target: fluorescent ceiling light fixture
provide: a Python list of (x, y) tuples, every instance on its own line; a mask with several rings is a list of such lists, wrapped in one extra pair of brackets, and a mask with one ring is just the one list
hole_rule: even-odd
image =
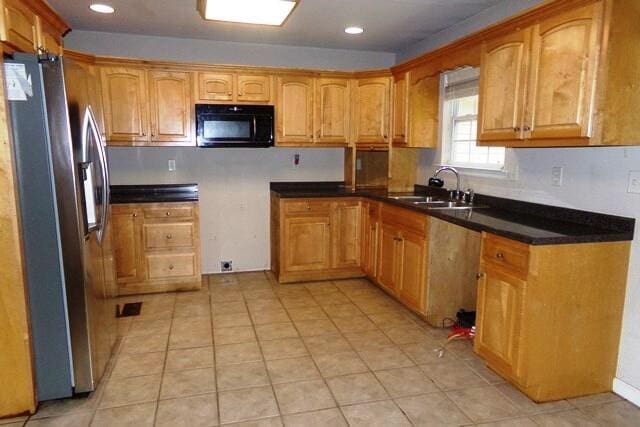
[(345, 33), (352, 35), (356, 35), (361, 34), (364, 32), (364, 29), (360, 27), (355, 26), (351, 26), (344, 29)]
[(213, 20), (240, 23), (280, 26), (290, 14), (297, 4), (299, 0), (199, 0), (198, 8), (203, 17), (208, 20)]
[(91, 4), (89, 7), (92, 11), (105, 14), (111, 14), (115, 12), (114, 8), (108, 5), (104, 4), (100, 4), (96, 3), (97, 4)]

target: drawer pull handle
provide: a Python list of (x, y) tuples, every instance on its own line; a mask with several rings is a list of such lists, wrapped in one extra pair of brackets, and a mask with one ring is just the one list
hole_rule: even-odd
[(169, 270), (173, 270), (174, 269), (174, 265), (170, 264), (172, 265), (169, 265), (168, 269), (169, 267)]
[(174, 237), (170, 234), (167, 234), (166, 237), (167, 240), (170, 240)]
[(497, 254), (496, 252), (496, 258), (499, 259), (504, 259), (505, 256), (504, 255), (502, 252), (498, 252)]

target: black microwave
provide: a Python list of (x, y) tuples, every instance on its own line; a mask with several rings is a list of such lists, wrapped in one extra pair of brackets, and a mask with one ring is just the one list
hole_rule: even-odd
[(271, 147), (274, 143), (274, 107), (267, 105), (224, 105), (196, 104), (196, 115), (197, 147)]

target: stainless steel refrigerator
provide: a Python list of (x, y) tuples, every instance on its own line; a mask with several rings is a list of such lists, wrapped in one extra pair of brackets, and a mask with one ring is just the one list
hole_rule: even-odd
[(95, 83), (82, 65), (59, 57), (39, 57), (34, 55), (16, 54), (13, 60), (5, 60), (5, 82), (11, 120), (11, 128), (16, 167), (31, 328), (31, 333), (38, 401), (65, 397), (94, 390), (104, 371), (116, 340), (116, 289), (109, 221), (109, 181), (106, 150), (91, 106), (90, 85)]

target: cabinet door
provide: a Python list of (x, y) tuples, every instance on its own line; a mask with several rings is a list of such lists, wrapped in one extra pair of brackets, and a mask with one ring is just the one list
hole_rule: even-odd
[(434, 148), (438, 147), (439, 116), (440, 94), (440, 73), (435, 73), (428, 67), (422, 67), (411, 71), (409, 79), (408, 97), (409, 133), (408, 146), (413, 147)]
[(373, 78), (356, 80), (355, 86), (354, 107), (354, 137), (356, 144), (364, 146), (377, 145), (387, 146), (388, 142), (390, 82), (389, 78), (384, 77), (382, 78)]
[(407, 73), (394, 76), (393, 91), (393, 102), (392, 125), (392, 142), (396, 145), (406, 145), (407, 141), (407, 137), (408, 99), (408, 82)]
[(530, 45), (531, 29), (527, 29), (483, 44), (481, 58), (481, 68), (479, 98), (480, 102), (478, 116), (478, 141), (481, 146), (483, 141), (504, 141), (522, 139), (524, 135), (523, 128), (525, 94)]
[(277, 79), (278, 93), (276, 110), (277, 122), (277, 143), (292, 143), (313, 144), (314, 138), (313, 130), (314, 80), (310, 77), (288, 76), (282, 76)]
[(128, 145), (123, 142), (144, 142), (149, 141), (149, 126), (146, 75), (144, 70), (115, 67), (103, 67), (101, 71), (101, 77), (106, 136), (108, 142), (115, 143), (114, 145)]
[(532, 42), (532, 66), (527, 116), (524, 129), (530, 127), (529, 139), (590, 137), (597, 63), (602, 34), (601, 21), (602, 3), (600, 2), (549, 19), (534, 27)]
[(4, 0), (4, 24), (2, 27), (2, 39), (12, 47), (19, 51), (26, 52), (36, 52), (37, 48), (37, 26), (36, 15), (21, 0)]
[(362, 243), (361, 262), (362, 268), (368, 277), (374, 279), (378, 276), (376, 270), (377, 262), (378, 234), (379, 224), (376, 218), (370, 214), (369, 210), (372, 208), (368, 205), (363, 205), (362, 210)]
[(234, 77), (233, 73), (222, 73), (200, 72), (198, 74), (198, 99), (202, 101), (224, 101), (231, 102), (234, 98), (234, 89), (233, 85), (234, 81)]
[(54, 55), (62, 55), (63, 53), (61, 38), (52, 27), (52, 26), (38, 16), (36, 17), (37, 43), (38, 48)]
[(518, 370), (519, 344), (521, 339), (522, 329), (522, 318), (525, 290), (525, 282), (520, 280), (500, 269), (484, 263), (481, 267), (481, 277), (479, 281), (477, 313), (477, 333), (475, 341), (475, 346), (478, 353), (486, 359), (490, 366), (502, 373), (517, 378)]
[(321, 78), (316, 80), (316, 96), (315, 100), (316, 114), (315, 120), (316, 126), (316, 142), (326, 144), (341, 144), (345, 145), (349, 142), (350, 120), (350, 81), (347, 79), (339, 79)]
[(329, 215), (325, 216), (292, 217), (284, 219), (283, 244), (285, 247), (283, 257), (283, 272), (289, 272), (322, 270), (329, 269), (331, 265), (331, 229)]
[(237, 101), (241, 102), (268, 103), (271, 99), (271, 77), (264, 75), (239, 74), (237, 77)]
[(118, 284), (134, 283), (145, 280), (144, 262), (144, 258), (142, 242), (142, 217), (140, 209), (120, 207), (113, 207), (111, 216), (112, 220), (113, 245), (115, 258), (116, 276)]
[(406, 304), (420, 312), (424, 312), (426, 300), (425, 296), (426, 278), (427, 245), (425, 237), (414, 233), (403, 232), (402, 242), (400, 299)]
[(400, 267), (399, 263), (401, 255), (401, 240), (395, 227), (382, 223), (379, 236), (378, 268), (378, 283), (394, 293), (398, 292), (400, 279)]
[(332, 235), (333, 239), (332, 250), (332, 268), (356, 268), (360, 266), (361, 234), (361, 209), (360, 202), (355, 201), (353, 202), (335, 202), (332, 211)]
[(163, 71), (152, 71), (148, 73), (151, 113), (151, 142), (171, 142), (189, 144), (193, 144), (192, 130), (193, 104), (191, 96), (192, 91), (191, 84), (191, 73), (185, 72)]

